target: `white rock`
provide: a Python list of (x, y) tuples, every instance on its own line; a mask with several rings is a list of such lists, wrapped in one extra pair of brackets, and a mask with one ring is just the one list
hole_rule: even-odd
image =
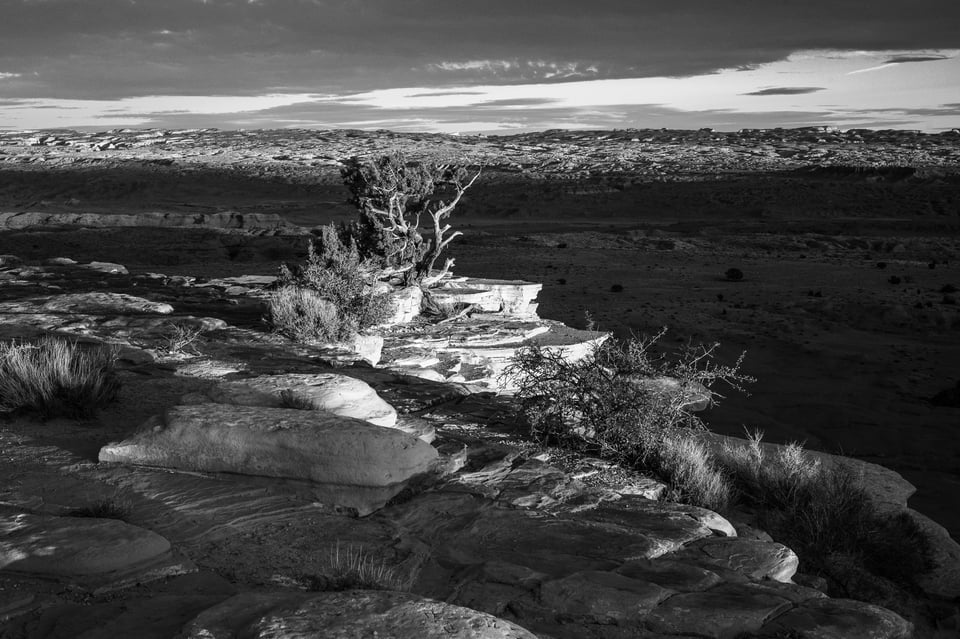
[(407, 433), (322, 411), (239, 406), (212, 403), (177, 407), (147, 421), (132, 436), (121, 442), (108, 444), (100, 450), (99, 461), (166, 467), (190, 471), (225, 472), (261, 476), (300, 479), (342, 485), (384, 487), (397, 485), (416, 475), (430, 471), (438, 458), (438, 452), (425, 442)]
[(384, 427), (394, 427), (397, 423), (397, 412), (386, 402), (364, 381), (344, 375), (333, 373), (302, 374), (292, 373), (280, 375), (269, 375), (248, 379), (221, 383), (206, 393), (210, 401), (227, 404), (281, 408), (285, 406), (280, 394), (286, 392), (313, 405), (315, 409), (327, 411), (337, 415), (360, 419)]

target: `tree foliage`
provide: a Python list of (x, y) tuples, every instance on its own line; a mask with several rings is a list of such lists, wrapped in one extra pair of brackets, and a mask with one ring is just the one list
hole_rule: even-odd
[[(373, 159), (351, 158), (345, 161), (341, 173), (344, 183), (351, 192), (350, 202), (359, 209), (359, 218), (351, 230), (359, 252), (364, 258), (380, 260), (385, 275), (400, 275), (406, 284), (418, 283), (429, 285), (440, 279), (454, 264), (449, 258), (439, 274), (431, 275), (437, 260), (452, 240), (462, 234), (458, 231), (450, 233), (451, 227), (446, 221), (460, 201), (465, 191), (472, 186), (480, 174), (480, 170), (471, 177), (463, 166), (430, 165), (408, 161), (399, 151)], [(429, 218), (432, 227), (429, 231), (421, 226), (423, 218)]]

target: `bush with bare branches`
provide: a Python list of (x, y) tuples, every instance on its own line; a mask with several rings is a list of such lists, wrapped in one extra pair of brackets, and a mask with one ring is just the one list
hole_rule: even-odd
[[(452, 232), (447, 220), (466, 192), (480, 176), (480, 169), (472, 175), (462, 166), (433, 165), (408, 161), (401, 153), (393, 153), (373, 160), (354, 157), (345, 161), (341, 173), (345, 184), (351, 193), (351, 202), (359, 209), (360, 218), (352, 231), (361, 254), (366, 258), (378, 258), (383, 262), (384, 276), (399, 276), (406, 285), (418, 283), (426, 287), (440, 280), (452, 268), (454, 261), (448, 258), (438, 273), (432, 271), (445, 248), (462, 232)], [(425, 237), (428, 230), (420, 227), (423, 215), (429, 217), (431, 236)]]

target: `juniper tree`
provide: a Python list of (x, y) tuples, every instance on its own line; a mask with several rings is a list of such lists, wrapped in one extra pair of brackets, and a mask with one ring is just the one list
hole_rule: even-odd
[[(471, 177), (465, 167), (408, 162), (401, 153), (395, 152), (376, 159), (349, 158), (340, 173), (351, 194), (350, 202), (358, 208), (360, 216), (353, 229), (359, 251), (364, 257), (380, 259), (386, 276), (400, 275), (407, 284), (418, 283), (422, 286), (429, 286), (443, 278), (453, 265), (455, 260), (448, 258), (438, 273), (432, 273), (437, 261), (450, 242), (463, 233), (456, 231), (450, 234), (451, 226), (445, 222), (466, 192), (480, 176), (479, 170)], [(425, 229), (421, 228), (421, 219), (426, 215), (430, 219), (432, 236), (424, 237)]]

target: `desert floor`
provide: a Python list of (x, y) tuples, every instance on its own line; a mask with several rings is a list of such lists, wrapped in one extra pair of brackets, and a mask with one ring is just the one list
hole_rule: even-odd
[[(731, 363), (745, 350), (744, 372), (757, 378), (746, 395), (733, 391), (705, 417), (711, 429), (732, 435), (759, 428), (770, 442), (801, 441), (811, 448), (857, 456), (896, 469), (919, 488), (910, 505), (946, 526), (954, 538), (960, 538), (960, 437), (960, 408), (932, 405), (928, 399), (960, 381), (960, 308), (949, 286), (960, 286), (960, 184), (948, 180), (888, 182), (871, 175), (811, 177), (767, 175), (694, 182), (613, 185), (597, 180), (538, 181), (493, 174), (476, 187), (450, 221), (465, 234), (450, 248), (459, 274), (543, 282), (539, 315), (583, 328), (588, 311), (599, 328), (624, 336), (670, 328), (662, 346), (720, 342), (720, 362)], [(133, 271), (205, 276), (272, 274), (279, 263), (304, 254), (304, 237), (226, 235), (210, 230), (146, 229), (68, 230), (34, 229), (0, 233), (0, 251), (31, 259), (60, 256), (121, 262)], [(17, 175), (19, 190), (6, 201), (25, 202), (24, 193), (36, 192), (32, 210), (96, 210), (105, 214), (164, 209), (276, 213), (307, 228), (353, 216), (344, 189), (333, 181), (310, 186), (215, 179), (140, 185), (92, 192), (89, 180), (44, 199), (46, 177)], [(741, 281), (730, 281), (723, 274), (734, 266), (745, 274)], [(81, 206), (69, 199), (85, 188)]]

